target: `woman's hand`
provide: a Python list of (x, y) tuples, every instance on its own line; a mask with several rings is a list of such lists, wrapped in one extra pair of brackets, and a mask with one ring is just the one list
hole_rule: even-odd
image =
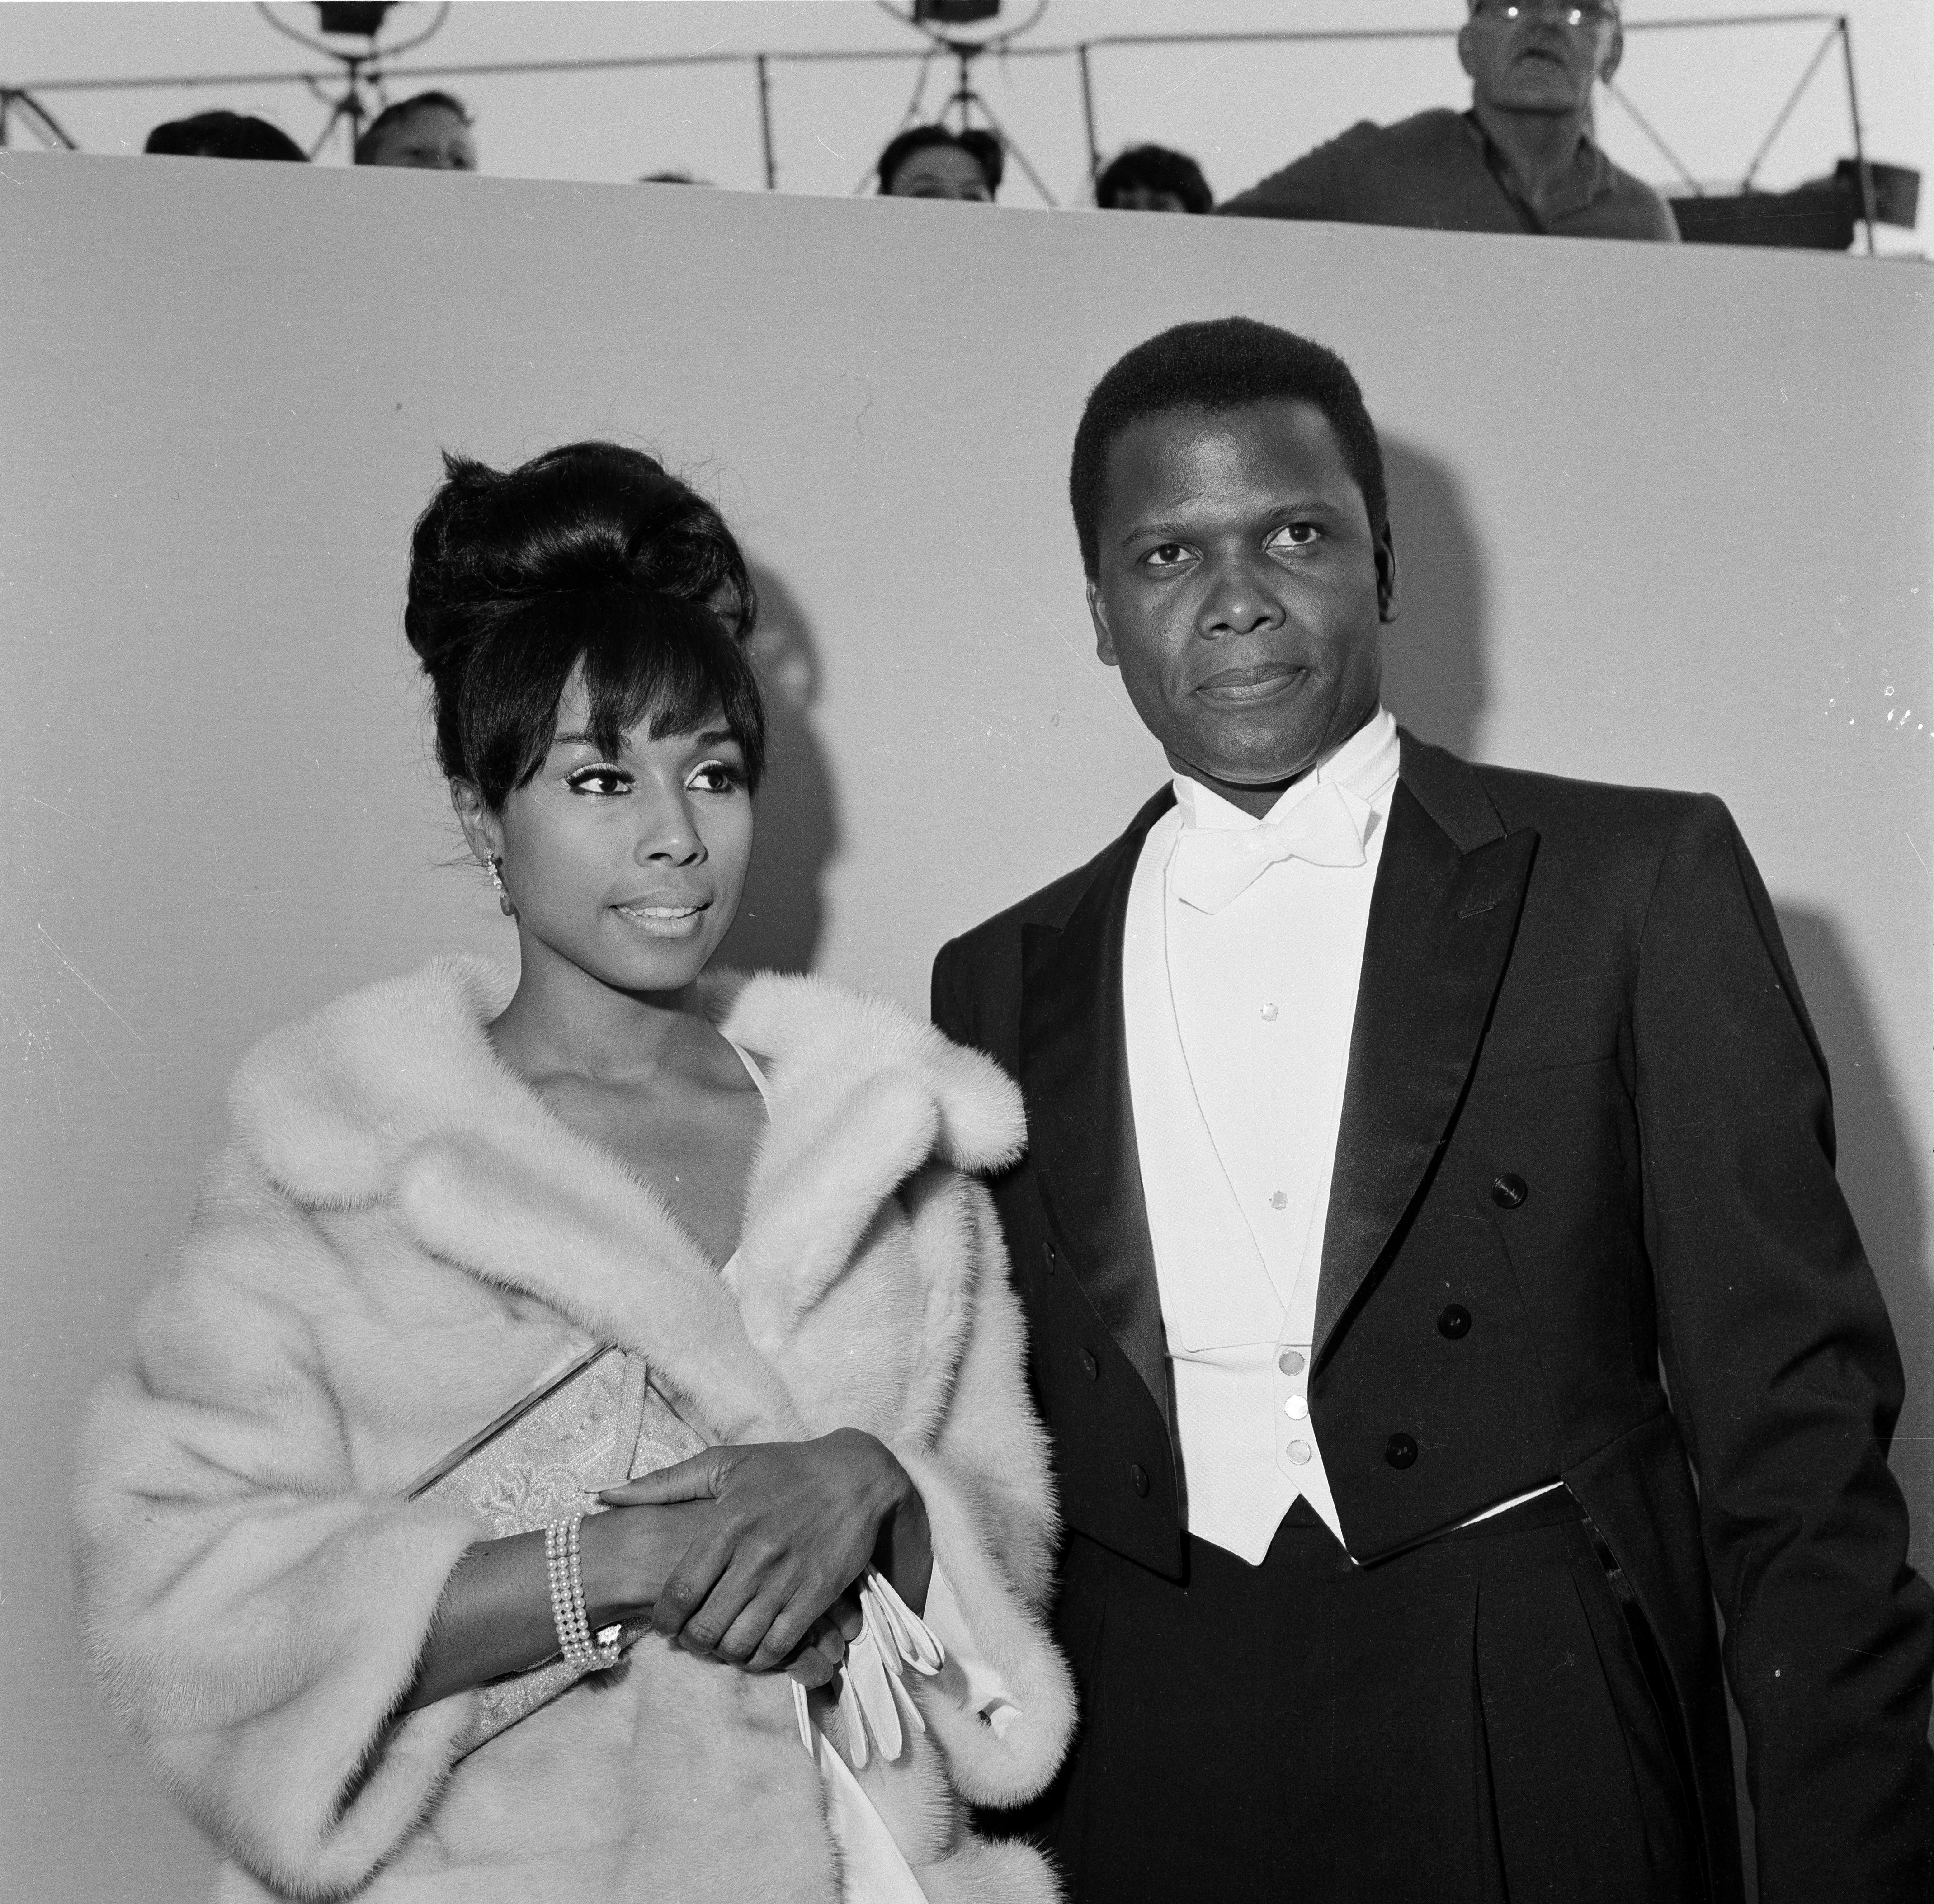
[(923, 1502), (902, 1466), (877, 1439), (857, 1430), (844, 1429), (812, 1442), (718, 1447), (658, 1472), (603, 1491), (600, 1498), (616, 1508), (709, 1499), (716, 1504), (656, 1598), (652, 1616), (655, 1629), (688, 1647), (758, 1672), (788, 1665), (834, 1601), (872, 1564), (879, 1565), (910, 1606), (923, 1606), (931, 1565), (930, 1535)]
[[(559, 1643), (551, 1603), (544, 1532), (538, 1531), (476, 1544), (465, 1552), (445, 1586), (405, 1710), (426, 1706), (501, 1676), (524, 1670), (556, 1653)], [(633, 1508), (586, 1517), (579, 1539), (590, 1628), (644, 1618), (680, 1559), (715, 1510), (707, 1502)]]

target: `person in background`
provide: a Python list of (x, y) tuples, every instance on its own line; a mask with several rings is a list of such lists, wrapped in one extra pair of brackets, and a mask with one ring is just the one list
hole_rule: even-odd
[(473, 116), (459, 99), (446, 92), (432, 89), (387, 107), (372, 122), (355, 143), (354, 163), (360, 166), (378, 166), (473, 172), (477, 169), (477, 148), (472, 133)]
[(1612, 163), (1591, 137), (1593, 81), (1610, 80), (1623, 51), (1618, 0), (1472, 0), (1457, 44), (1461, 62), (1473, 82), (1473, 105), (1463, 113), (1435, 107), (1386, 127), (1363, 121), (1221, 206), (1225, 215), (1354, 222), (1452, 230), (1678, 242), (1670, 209), (1653, 189)]
[(1124, 149), (1097, 176), (1095, 199), (1098, 209), (1206, 214), (1214, 209), (1214, 197), (1197, 161), (1188, 155), (1150, 143)]
[(306, 155), (285, 132), (261, 119), (218, 109), (156, 126), (149, 134), (143, 149), (146, 154), (306, 162)]
[(1004, 171), (1005, 152), (996, 135), (972, 127), (956, 133), (942, 125), (913, 127), (895, 137), (882, 151), (877, 167), (879, 195), (994, 203)]

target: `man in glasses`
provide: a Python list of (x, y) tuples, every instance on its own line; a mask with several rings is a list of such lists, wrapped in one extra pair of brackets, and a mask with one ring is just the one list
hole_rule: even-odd
[(1452, 230), (1677, 242), (1671, 211), (1658, 193), (1611, 162), (1591, 137), (1592, 83), (1614, 73), (1623, 50), (1617, 0), (1472, 0), (1457, 42), (1460, 59), (1474, 83), (1472, 107), (1463, 113), (1433, 108), (1387, 127), (1363, 121), (1221, 206), (1231, 215), (1328, 220)]

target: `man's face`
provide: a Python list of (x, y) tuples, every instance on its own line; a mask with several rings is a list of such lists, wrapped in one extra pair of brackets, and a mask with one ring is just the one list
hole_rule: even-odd
[(1176, 767), (1257, 812), (1375, 713), (1380, 684), (1380, 625), (1397, 614), (1396, 561), (1388, 533), (1372, 535), (1364, 499), (1327, 420), (1313, 405), (1270, 400), (1223, 412), (1182, 408), (1140, 419), (1110, 445), (1098, 532), (1098, 573), (1087, 589), (1101, 659), (1119, 668), (1134, 706)]
[(1458, 41), (1460, 59), (1480, 101), (1502, 110), (1568, 114), (1587, 105), (1595, 74), (1609, 79), (1617, 63), (1619, 40), (1616, 9), (1607, 0), (1477, 0)]
[(430, 106), (414, 110), (387, 129), (370, 164), (396, 167), (475, 171), (477, 162), (475, 143), (470, 131), (457, 114), (442, 107)]

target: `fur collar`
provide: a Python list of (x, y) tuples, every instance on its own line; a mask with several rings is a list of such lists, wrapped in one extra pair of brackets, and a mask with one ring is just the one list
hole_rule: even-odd
[[(721, 974), (702, 981), (703, 1007), (738, 1042), (768, 1058), (771, 1117), (752, 1170), (739, 1252), (722, 1277), (649, 1187), (619, 1158), (568, 1128), (496, 1055), (484, 1029), (509, 1001), (514, 983), (503, 969), (474, 957), (447, 957), (347, 997), (264, 1040), (242, 1063), (230, 1095), (238, 1136), (273, 1181), (300, 1204), (351, 1212), (387, 1204), (432, 1255), (553, 1306), (593, 1336), (643, 1351), (721, 1435), (798, 1433), (800, 1417), (772, 1360), (794, 1325), (835, 1281), (887, 1200), (933, 1159), (968, 1171), (1001, 1168), (1020, 1154), (1025, 1128), (1018, 1090), (989, 1059), (955, 1045), (902, 1008), (811, 978)], [(965, 1292), (933, 1290), (929, 1300), (949, 1308)]]
[[(505, 968), (473, 956), (433, 957), (415, 972), (351, 994), (264, 1038), (242, 1062), (231, 1089), (231, 1107), (243, 1140), (279, 1185), (299, 1200), (324, 1207), (357, 1208), (378, 1201), (393, 1188), (399, 1159), (426, 1137), (487, 1125), (500, 1141), (515, 1133), (541, 1149), (581, 1143), (494, 1054), (484, 1028), (508, 1006), (515, 983)], [(990, 1059), (952, 1042), (902, 1008), (811, 977), (721, 972), (700, 981), (700, 1000), (708, 1015), (740, 1043), (768, 1058), (776, 1126), (803, 1082), (855, 1089), (890, 1076), (911, 1083), (931, 1103), (935, 1153), (956, 1167), (975, 1173), (1001, 1169), (1019, 1158), (1025, 1137), (1018, 1092)]]

